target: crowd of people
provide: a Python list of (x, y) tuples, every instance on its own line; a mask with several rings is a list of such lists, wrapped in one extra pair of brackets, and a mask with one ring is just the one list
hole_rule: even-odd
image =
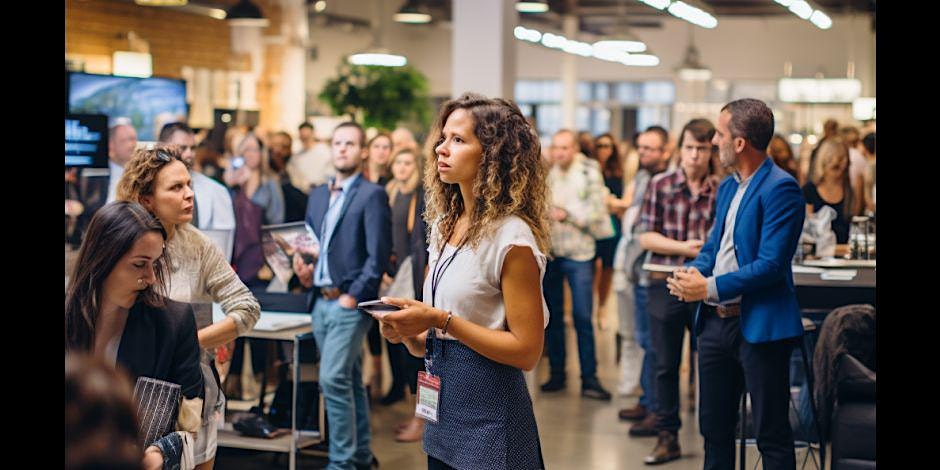
[[(259, 320), (261, 307), (253, 293), (277, 284), (262, 251), (262, 226), (304, 221), (319, 241), (319, 251), (293, 255), (293, 280), (280, 291), (313, 293), (312, 328), (320, 355), (319, 379), (329, 424), (329, 468), (369, 468), (378, 462), (371, 449), (370, 404), (389, 405), (422, 394), (423, 411), (395, 428), (397, 441), (423, 441), (429, 468), (544, 468), (541, 446), (523, 371), (534, 369), (545, 350), (550, 372), (540, 391), (550, 394), (567, 388), (565, 298), (569, 291), (582, 397), (608, 402), (613, 396), (598, 379), (595, 337), (610, 330), (609, 298), (616, 294), (620, 373), (615, 394), (638, 397), (636, 405), (618, 412), (633, 437), (657, 437), (645, 463), (663, 463), (680, 458), (680, 369), (687, 330), (698, 359), (706, 468), (727, 468), (732, 455), (736, 404), (745, 385), (754, 402), (759, 447), (769, 468), (793, 468), (792, 436), (786, 414), (789, 354), (801, 329), (789, 268), (805, 219), (827, 205), (837, 212), (831, 226), (840, 244), (847, 243), (852, 216), (875, 213), (875, 134), (829, 122), (813, 153), (801, 157), (774, 128), (772, 112), (757, 99), (730, 102), (718, 116), (690, 120), (672, 137), (667, 129), (653, 125), (620, 144), (613, 135), (558, 130), (544, 150), (534, 129), (513, 102), (468, 93), (443, 104), (422, 148), (407, 128), (371, 134), (353, 121), (337, 125), (327, 142), (320, 142), (307, 121), (297, 128), (298, 145), (287, 132), (231, 127), (217, 152), (208, 136), (181, 123), (166, 124), (154, 144), (138, 147), (135, 129), (126, 123), (112, 127), (109, 134), (110, 176), (99, 190), (78, 187), (75, 172), (66, 172), (67, 242), (81, 246), (66, 283), (66, 350), (76, 357), (91, 356), (125, 370), (132, 380), (148, 376), (182, 386), (178, 440), (137, 449), (136, 459), (147, 469), (178, 465), (212, 469), (227, 396), (241, 393), (226, 382), (240, 375), (242, 337)], [(358, 303), (379, 298), (401, 309), (377, 319), (358, 311)], [(229, 254), (201, 231), (232, 231), (234, 240)], [(130, 443), (114, 438), (112, 458), (127, 456)], [(363, 377), (363, 344), (370, 358), (372, 377)], [(225, 320), (212, 322), (211, 303), (220, 304)], [(261, 347), (252, 362), (256, 372), (267, 364)], [(736, 227), (736, 217), (749, 217), (762, 223)], [(383, 381), (383, 357), (388, 359), (392, 377)]]

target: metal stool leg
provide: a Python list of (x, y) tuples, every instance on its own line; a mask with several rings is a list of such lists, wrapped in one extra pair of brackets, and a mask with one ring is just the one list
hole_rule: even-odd
[(739, 469), (744, 470), (746, 467), (746, 434), (745, 430), (747, 418), (747, 410), (746, 406), (747, 396), (747, 392), (745, 389), (742, 393), (741, 403), (740, 434), (740, 443), (739, 447), (740, 461)]
[(822, 433), (818, 411), (815, 398), (814, 379), (814, 373), (810, 366), (808, 359), (808, 354), (805, 341), (801, 341), (801, 353), (806, 374), (807, 383), (809, 387), (810, 404), (812, 409), (815, 427), (818, 435), (821, 470), (825, 470), (826, 456), (826, 446), (825, 439)]

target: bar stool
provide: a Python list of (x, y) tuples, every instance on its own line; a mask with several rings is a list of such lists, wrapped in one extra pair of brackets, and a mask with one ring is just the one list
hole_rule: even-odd
[[(800, 347), (807, 383), (810, 391), (809, 395), (815, 428), (818, 436), (820, 461), (817, 467), (821, 470), (825, 470), (826, 443), (822, 433), (816, 404), (814, 388), (814, 373), (811, 367), (807, 346), (807, 333), (816, 330), (816, 325), (810, 318), (802, 317), (802, 322), (804, 334), (801, 338)], [(741, 404), (740, 435), (739, 444), (740, 464), (739, 469), (745, 469), (746, 463), (746, 446), (756, 446), (756, 439), (746, 439), (747, 409), (748, 394), (746, 389), (742, 391)], [(805, 444), (808, 454), (803, 463), (804, 468), (808, 458), (812, 453), (812, 445), (808, 442), (794, 441), (795, 446), (801, 447)], [(760, 463), (760, 456), (755, 464)], [(791, 395), (791, 403), (794, 403)]]

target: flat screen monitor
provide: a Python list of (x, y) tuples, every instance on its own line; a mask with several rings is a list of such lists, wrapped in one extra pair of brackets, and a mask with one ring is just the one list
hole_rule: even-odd
[(108, 117), (100, 114), (66, 114), (65, 119), (65, 167), (108, 168)]
[(111, 124), (121, 118), (128, 119), (138, 132), (138, 141), (156, 141), (161, 127), (168, 122), (187, 122), (188, 116), (185, 80), (156, 77), (140, 78), (70, 72), (68, 79), (68, 105), (70, 113), (81, 114), (102, 114), (108, 116)]

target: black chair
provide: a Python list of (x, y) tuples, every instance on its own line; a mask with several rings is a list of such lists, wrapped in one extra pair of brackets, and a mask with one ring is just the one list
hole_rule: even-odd
[(876, 432), (876, 404), (875, 399), (876, 373), (850, 354), (844, 354), (839, 357), (836, 373), (836, 402), (830, 421), (830, 437), (832, 445), (832, 470), (859, 470), (876, 468)]

